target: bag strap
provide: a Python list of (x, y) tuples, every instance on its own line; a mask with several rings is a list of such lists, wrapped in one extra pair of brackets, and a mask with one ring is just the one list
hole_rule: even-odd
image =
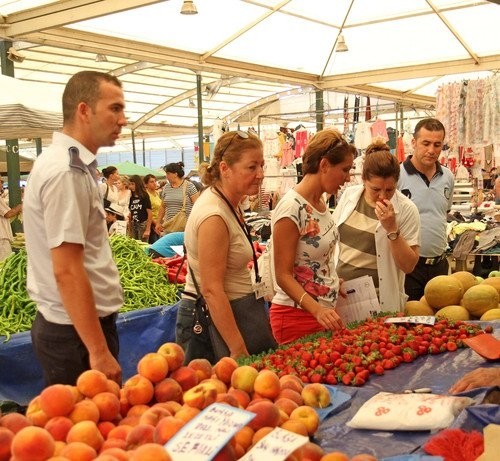
[[(188, 269), (189, 271), (195, 287), (197, 296), (196, 296), (192, 293), (185, 291), (182, 292), (194, 298), (199, 297), (201, 297), (201, 294), (197, 280), (191, 267), (188, 262)], [(183, 252), (184, 250), (183, 261), (187, 256), (187, 249), (184, 243), (183, 245)]]
[(183, 197), (183, 203), (182, 207), (180, 211), (184, 211), (185, 213), (186, 200), (186, 196), (187, 196), (186, 192), (187, 186), (186, 180), (184, 178), (183, 191), (182, 189)]

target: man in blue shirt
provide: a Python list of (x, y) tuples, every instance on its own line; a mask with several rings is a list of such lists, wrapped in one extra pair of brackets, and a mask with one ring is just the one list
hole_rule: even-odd
[(415, 203), (420, 213), (421, 225), (421, 243), (419, 260), (413, 272), (406, 275), (405, 286), (405, 291), (410, 300), (418, 300), (423, 296), (426, 283), (432, 278), (438, 275), (448, 275), (449, 266), (445, 252), (447, 245), (447, 215), (452, 205), (452, 199), (454, 184), (454, 176), (450, 170), (439, 163), (438, 159), (443, 146), (445, 135), (445, 129), (442, 123), (434, 118), (427, 118), (418, 122), (415, 128), (412, 143), (414, 151), (402, 164), (400, 178), (398, 184), (398, 189)]

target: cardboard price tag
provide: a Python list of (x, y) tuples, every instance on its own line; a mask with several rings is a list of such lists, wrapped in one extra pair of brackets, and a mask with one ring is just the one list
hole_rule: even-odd
[(435, 316), (408, 316), (404, 317), (394, 317), (386, 319), (384, 323), (406, 323), (421, 324), (425, 324), (434, 325), (436, 320)]
[(256, 443), (239, 461), (259, 461), (263, 460), (270, 461), (283, 461), (295, 450), (309, 441), (309, 438), (278, 427), (276, 428)]
[(254, 413), (234, 407), (218, 403), (214, 403), (206, 408), (181, 429), (165, 446), (173, 461), (207, 461), (213, 459), (215, 456), (230, 439), (238, 431), (256, 416)]

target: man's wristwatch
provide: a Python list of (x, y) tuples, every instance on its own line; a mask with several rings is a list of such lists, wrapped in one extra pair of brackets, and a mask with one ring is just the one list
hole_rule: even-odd
[(391, 232), (387, 233), (387, 238), (392, 241), (394, 241), (398, 238), (400, 234), (400, 230), (398, 229), (397, 231), (393, 232)]

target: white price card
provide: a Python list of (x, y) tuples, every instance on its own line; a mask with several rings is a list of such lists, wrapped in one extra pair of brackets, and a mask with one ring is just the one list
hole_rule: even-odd
[(276, 428), (256, 443), (239, 461), (260, 461), (264, 460), (269, 461), (283, 461), (294, 451), (309, 441), (308, 437), (277, 427)]
[(371, 276), (367, 275), (346, 281), (342, 284), (346, 294), (346, 298), (340, 296), (337, 300), (335, 310), (345, 324), (357, 321), (363, 321), (377, 314), (381, 309), (373, 281)]
[(393, 317), (385, 319), (385, 323), (406, 323), (421, 324), (425, 324), (434, 325), (436, 320), (435, 316), (408, 316), (404, 317)]
[(165, 446), (173, 461), (207, 461), (213, 459), (215, 456), (230, 439), (238, 431), (256, 416), (254, 413), (224, 404), (214, 403), (206, 408), (194, 418), (185, 425), (179, 431)]

